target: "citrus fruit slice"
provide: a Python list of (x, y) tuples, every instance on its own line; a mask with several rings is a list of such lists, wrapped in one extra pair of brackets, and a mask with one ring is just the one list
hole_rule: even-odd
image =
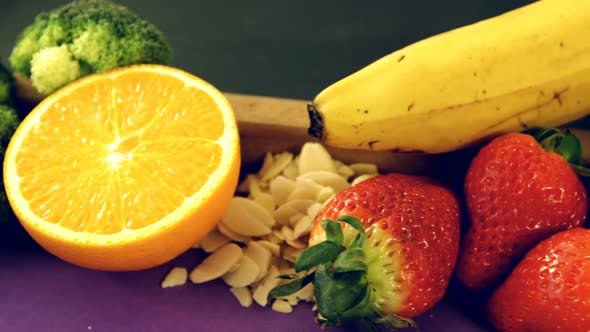
[(148, 268), (167, 262), (192, 246), (214, 228), (232, 198), (238, 180), (240, 164), (239, 136), (232, 108), (221, 92), (203, 80), (181, 70), (162, 65), (135, 65), (81, 79), (48, 96), (21, 123), (8, 146), (4, 162), (4, 179), (8, 198), (15, 213), (25, 229), (45, 249), (64, 260), (83, 267), (105, 270), (135, 270)]

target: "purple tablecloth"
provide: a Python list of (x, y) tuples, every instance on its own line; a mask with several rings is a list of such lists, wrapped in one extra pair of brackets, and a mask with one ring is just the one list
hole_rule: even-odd
[[(251, 332), (278, 331), (322, 331), (314, 322), (314, 316), (310, 305), (302, 304), (296, 307), (293, 313), (287, 314), (278, 313), (254, 304), (248, 308), (241, 307), (223, 282), (214, 282), (198, 285), (188, 283), (183, 286), (165, 289), (160, 288), (160, 282), (172, 266), (192, 267), (204, 256), (198, 250), (191, 250), (168, 264), (148, 270), (137, 272), (105, 272), (83, 269), (61, 261), (39, 248), (4, 248), (0, 254), (0, 284), (2, 288), (0, 299), (0, 331), (22, 332), (37, 331), (101, 331), (113, 332), (124, 331), (214, 331), (218, 332), (231, 331)], [(422, 331), (484, 332), (488, 330), (478, 325), (453, 306), (442, 302), (430, 312), (418, 318)], [(336, 331), (353, 331), (354, 328), (332, 330)]]

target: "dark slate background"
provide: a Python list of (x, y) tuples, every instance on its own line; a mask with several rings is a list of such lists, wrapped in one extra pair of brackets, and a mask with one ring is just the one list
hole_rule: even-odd
[[(174, 65), (200, 76), (224, 91), (310, 99), (324, 87), (377, 59), (399, 48), (423, 38), (502, 13), (533, 1), (462, 0), (430, 1), (419, 0), (349, 1), (300, 0), (296, 1), (270, 0), (229, 1), (151, 0), (118, 0), (159, 27), (168, 37), (175, 51)], [(67, 2), (54, 0), (1, 0), (0, 5), (0, 60), (6, 64), (16, 37), (23, 28), (32, 22), (36, 13), (53, 8)]]

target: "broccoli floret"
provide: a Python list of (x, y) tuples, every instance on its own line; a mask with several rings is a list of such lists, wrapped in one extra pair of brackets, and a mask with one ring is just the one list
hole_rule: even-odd
[(14, 83), (13, 78), (10, 72), (0, 63), (0, 104), (12, 104), (12, 92)]
[(9, 59), (12, 67), (26, 77), (30, 78), (34, 87), (43, 94), (48, 94), (74, 80), (91, 73), (107, 71), (120, 66), (142, 63), (169, 64), (172, 57), (172, 50), (164, 35), (154, 25), (142, 19), (126, 7), (107, 0), (77, 0), (49, 12), (42, 13), (37, 16), (34, 23), (24, 29), (19, 36)]
[(15, 109), (7, 105), (0, 105), (0, 154), (1, 160), (3, 160), (4, 154), (9, 142), (13, 135), (20, 122), (17, 112)]
[(30, 78), (37, 90), (44, 93), (49, 93), (56, 90), (70, 82), (75, 80), (81, 76), (79, 62), (73, 58), (66, 45), (58, 46), (45, 48), (34, 54), (31, 63), (31, 74)]
[[(4, 160), (5, 151), (11, 138), (19, 124), (20, 120), (15, 109), (7, 105), (0, 105), (0, 160)], [(12, 211), (6, 196), (3, 179), (0, 176), (0, 182), (1, 186), (0, 191), (0, 222), (4, 221), (7, 217), (12, 215)]]

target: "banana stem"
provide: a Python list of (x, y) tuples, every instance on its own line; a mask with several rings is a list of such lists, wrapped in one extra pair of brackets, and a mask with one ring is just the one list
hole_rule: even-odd
[(311, 136), (323, 141), (325, 140), (324, 123), (323, 118), (321, 114), (315, 107), (311, 102), (307, 107), (307, 109), (310, 121), (310, 126), (308, 129), (308, 134)]

